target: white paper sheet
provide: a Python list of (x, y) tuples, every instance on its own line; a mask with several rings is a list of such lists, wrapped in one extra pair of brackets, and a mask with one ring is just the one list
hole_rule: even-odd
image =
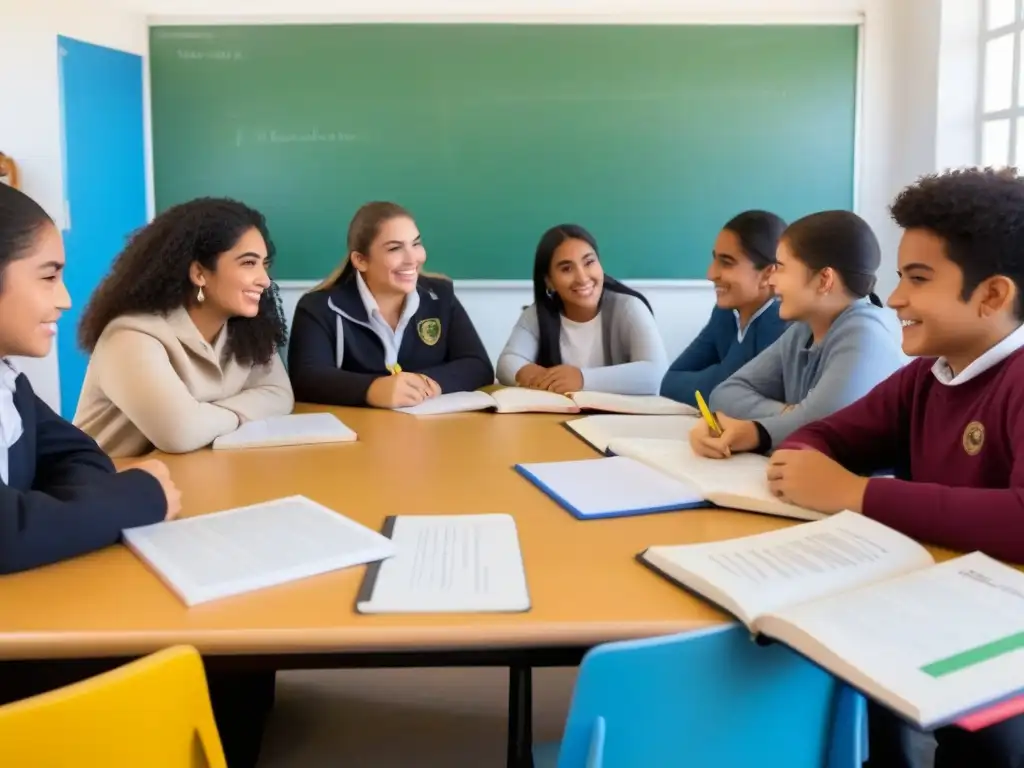
[(318, 413), (294, 414), (247, 422), (234, 432), (219, 437), (213, 442), (212, 449), (224, 449), (279, 446), (339, 442), (351, 442), (357, 439), (356, 433), (332, 414), (324, 412)]
[(129, 529), (123, 532), (125, 543), (143, 560), (190, 606), (212, 600), (355, 565), (363, 564), (392, 556), (397, 549), (390, 539), (302, 496), (294, 496), (231, 510)]
[(511, 516), (502, 514), (438, 516), (403, 515), (395, 518), (391, 538), (397, 548), (397, 556), (379, 563), (369, 598), (358, 603), (357, 609), (362, 613), (513, 612), (529, 610), (530, 600), (515, 521)]

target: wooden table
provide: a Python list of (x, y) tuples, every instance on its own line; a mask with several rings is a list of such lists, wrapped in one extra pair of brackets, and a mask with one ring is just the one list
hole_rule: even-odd
[(188, 608), (122, 545), (45, 568), (0, 578), (0, 659), (127, 659), (178, 643), (194, 644), (204, 655), (227, 663), (270, 665), (276, 668), (351, 666), (502, 665), (511, 668), (510, 739), (529, 740), (529, 670), (532, 666), (576, 664), (587, 648), (606, 641), (694, 630), (728, 620), (720, 611), (668, 583), (633, 560), (648, 545), (712, 541), (771, 530), (791, 523), (773, 517), (722, 511), (692, 511), (579, 522), (513, 470), (514, 463), (595, 457), (595, 451), (561, 425), (564, 415), (475, 413), (426, 418), (375, 410), (299, 406), (298, 411), (331, 410), (360, 435), (358, 443), (163, 456), (183, 493), (184, 514), (195, 515), (300, 493), (377, 530), (387, 514), (507, 512), (516, 518), (532, 602), (530, 612), (504, 615), (358, 615), (353, 606), (364, 568), (353, 568)]

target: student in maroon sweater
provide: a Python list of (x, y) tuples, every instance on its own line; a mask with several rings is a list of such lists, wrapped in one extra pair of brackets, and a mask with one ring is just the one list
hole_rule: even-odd
[[(900, 281), (888, 302), (903, 322), (903, 351), (918, 358), (851, 405), (792, 434), (770, 460), (767, 479), (776, 497), (827, 513), (847, 509), (862, 513), (913, 537), (960, 551), (978, 550), (1011, 563), (1024, 563), (1024, 232), (1024, 181), (1010, 171), (964, 170), (926, 177), (900, 194), (890, 210), (904, 232), (898, 254)], [(937, 729), (935, 768), (1007, 768), (1024, 766), (1024, 718), (1023, 714), (974, 733), (951, 727)], [(906, 726), (886, 710), (872, 706), (869, 713), (870, 768), (913, 766), (906, 744)], [(896, 478), (865, 477), (880, 470), (893, 470)]]

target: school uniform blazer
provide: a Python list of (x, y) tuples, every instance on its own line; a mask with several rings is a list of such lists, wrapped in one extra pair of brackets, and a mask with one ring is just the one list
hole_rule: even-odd
[(55, 413), (34, 393), (24, 374), (17, 377), (13, 403), (22, 420), (23, 434), (8, 450), (8, 483), (0, 482), (0, 573), (12, 573), (70, 558), (116, 543), (123, 529), (160, 522), (166, 516), (166, 500), (159, 482), (141, 469), (117, 473), (111, 461), (91, 438)]
[[(355, 279), (345, 279), (329, 290), (309, 292), (298, 301), (291, 329), (287, 368), (297, 401), (348, 406), (366, 406), (366, 394), (373, 380), (389, 374), (384, 344), (371, 324), (368, 312)], [(438, 383), (443, 393), (474, 390), (494, 383), (494, 370), (483, 344), (468, 315), (456, 297), (452, 282), (443, 278), (420, 276), (417, 285), (419, 306), (406, 325), (398, 350), (397, 361), (403, 371), (425, 374)]]

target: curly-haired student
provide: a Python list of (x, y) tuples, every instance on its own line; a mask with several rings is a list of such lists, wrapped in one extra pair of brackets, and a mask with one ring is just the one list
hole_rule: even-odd
[(286, 340), (286, 327), (277, 291), (268, 274), (274, 251), (263, 215), (241, 203), (226, 199), (202, 198), (171, 207), (133, 236), (85, 308), (79, 328), (79, 342), (91, 355), (74, 421), (113, 457), (137, 456), (155, 449), (170, 453), (184, 453), (201, 448), (247, 421), (290, 413), (294, 404), (293, 390), (278, 351)]
[[(828, 513), (850, 508), (917, 539), (961, 551), (977, 550), (1012, 563), (1024, 563), (1024, 250), (1024, 182), (1011, 171), (971, 169), (928, 176), (901, 192), (890, 209), (903, 234), (898, 253), (899, 284), (887, 302), (902, 320), (904, 352), (917, 358), (851, 405), (790, 435), (773, 457), (768, 470), (769, 485), (778, 498)], [(936, 729), (935, 768), (967, 766), (1014, 768), (1024, 765), (1024, 714), (972, 731), (950, 726)], [(900, 768), (911, 765), (903, 732), (907, 727), (887, 710), (873, 705), (869, 711), (870, 768)], [(895, 477), (870, 477), (879, 470), (893, 468)]]

